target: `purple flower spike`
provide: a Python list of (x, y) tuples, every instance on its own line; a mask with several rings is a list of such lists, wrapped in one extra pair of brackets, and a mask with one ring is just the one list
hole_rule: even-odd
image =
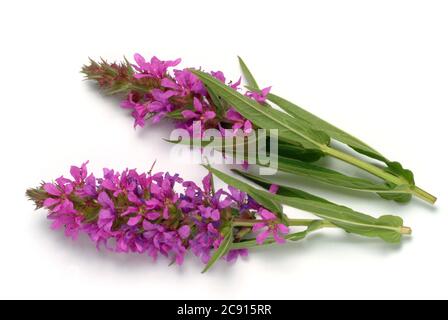
[[(87, 172), (87, 161), (79, 167), (73, 165), (70, 170), (72, 179), (61, 177), (50, 183), (43, 183), (39, 188), (27, 190), (28, 196), (36, 203), (37, 207), (44, 207), (49, 210), (48, 218), (52, 221), (52, 229), (63, 228), (67, 237), (76, 239), (80, 233), (86, 233), (99, 249), (101, 247), (118, 252), (146, 254), (156, 260), (159, 256), (167, 257), (177, 264), (182, 264), (186, 254), (190, 251), (204, 263), (208, 263), (214, 251), (220, 247), (226, 231), (230, 229), (235, 235), (235, 241), (241, 241), (237, 236), (243, 227), (232, 226), (234, 220), (252, 221), (253, 231), (261, 231), (255, 239), (261, 245), (270, 234), (278, 243), (285, 242), (281, 235), (288, 233), (288, 228), (276, 222), (276, 216), (258, 204), (245, 193), (229, 185), (228, 190), (214, 190), (212, 174), (206, 175), (202, 181), (202, 188), (190, 181), (185, 181), (176, 174), (162, 173), (139, 173), (135, 170), (127, 169), (121, 172), (108, 169), (103, 169), (103, 177), (97, 178)], [(248, 253), (247, 249), (229, 250), (223, 258), (228, 261), (233, 261), (240, 257), (246, 257)], [(255, 220), (256, 215), (261, 215), (262, 220)], [(200, 113), (201, 108), (198, 104), (195, 109)]]

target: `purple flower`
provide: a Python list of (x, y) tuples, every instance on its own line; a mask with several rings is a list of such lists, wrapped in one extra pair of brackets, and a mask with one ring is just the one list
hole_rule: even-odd
[(178, 85), (177, 89), (181, 94), (181, 96), (185, 96), (191, 93), (196, 94), (203, 96), (206, 96), (207, 92), (204, 85), (203, 85), (202, 81), (187, 69), (182, 70), (174, 70), (174, 76), (176, 81)]
[(252, 229), (254, 233), (263, 229), (264, 229), (256, 238), (256, 240), (259, 245), (263, 244), (266, 239), (269, 235), (272, 235), (275, 241), (280, 244), (285, 243), (285, 239), (281, 237), (281, 234), (287, 234), (290, 230), (283, 224), (277, 223), (276, 220), (277, 218), (275, 214), (263, 208), (259, 210), (259, 214), (265, 222), (258, 223), (254, 224)]
[(238, 129), (242, 129), (244, 133), (248, 134), (251, 133), (252, 129), (252, 123), (248, 120), (246, 119), (239, 113), (233, 108), (231, 108), (227, 111), (226, 116), (226, 118), (232, 122), (233, 122), (232, 128), (234, 132), (235, 133), (236, 133)]
[(181, 59), (177, 59), (173, 61), (161, 61), (156, 56), (152, 57), (151, 61), (147, 62), (140, 54), (136, 53), (134, 56), (135, 62), (136, 60), (137, 66), (135, 64), (134, 67), (138, 73), (135, 74), (135, 78), (139, 79), (148, 77), (162, 79), (166, 74), (168, 68), (176, 66), (181, 62)]
[(204, 110), (203, 106), (201, 102), (198, 98), (194, 97), (193, 104), (195, 111), (190, 110), (186, 110), (182, 111), (182, 115), (183, 115), (185, 119), (192, 120), (197, 120), (202, 122), (203, 123), (207, 122), (207, 121), (215, 118), (216, 114), (214, 111), (210, 111)]
[[(222, 71), (215, 71), (217, 72), (211, 71), (210, 74), (215, 78), (225, 84), (226, 83), (226, 79)], [(238, 81), (234, 83), (231, 82), (227, 85), (233, 89), (238, 90), (238, 89), (241, 84), (241, 82), (242, 78), (240, 77)]]
[(233, 261), (237, 260), (238, 257), (247, 257), (248, 255), (248, 249), (236, 249), (234, 250), (230, 250), (226, 256), (225, 255), (225, 260), (229, 262), (233, 262)]
[(100, 230), (102, 230), (108, 233), (112, 233), (112, 227), (116, 217), (115, 210), (115, 205), (107, 194), (107, 193), (103, 191), (99, 194), (98, 198), (98, 202), (101, 206), (101, 210), (99, 212), (98, 226)]
[(43, 202), (43, 206), (49, 208), (53, 212), (61, 213), (66, 214), (74, 213), (74, 207), (72, 202), (69, 198), (73, 191), (73, 187), (71, 183), (66, 179), (62, 177), (56, 179), (56, 184), (48, 183), (43, 184), (43, 188), (49, 195), (55, 197), (49, 197)]
[(247, 92), (246, 95), (261, 104), (265, 103), (268, 95), (271, 89), (271, 87), (268, 87), (263, 89), (259, 92)]
[(211, 257), (211, 249), (217, 249), (222, 242), (223, 238), (219, 231), (214, 227), (212, 223), (200, 225), (199, 231), (195, 237), (190, 241), (191, 251), (198, 257), (199, 257), (204, 264), (208, 263)]

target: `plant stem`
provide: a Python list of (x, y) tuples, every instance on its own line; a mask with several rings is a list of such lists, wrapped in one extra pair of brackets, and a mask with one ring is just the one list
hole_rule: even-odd
[[(233, 222), (233, 226), (238, 227), (252, 227), (254, 224), (259, 223), (268, 222), (272, 222), (272, 220), (264, 220), (242, 219), (234, 219)], [(287, 221), (289, 226), (308, 226), (312, 224), (314, 222), (319, 220), (313, 219), (289, 219), (288, 217)], [(331, 228), (336, 227), (335, 225), (328, 221), (323, 221), (322, 228), (326, 227)], [(282, 223), (279, 219), (274, 222), (278, 223)]]
[(437, 198), (427, 192), (416, 186), (411, 186), (408, 181), (403, 178), (398, 177), (392, 174), (387, 172), (380, 168), (372, 164), (366, 162), (351, 155), (328, 146), (321, 146), (322, 151), (327, 154), (333, 157), (343, 161), (366, 171), (388, 182), (398, 186), (404, 185), (407, 186), (407, 190), (403, 190), (403, 192), (415, 195), (419, 198), (424, 200), (432, 204), (436, 202)]
[[(287, 219), (289, 226), (310, 226), (313, 222), (318, 221), (323, 221), (319, 228), (312, 230), (313, 232), (324, 228), (337, 228), (337, 226), (330, 222), (325, 220), (307, 219)], [(231, 247), (231, 249), (244, 249), (256, 247), (260, 247), (270, 245), (276, 242), (274, 238), (268, 237), (262, 245), (257, 243), (256, 239), (252, 239), (239, 242), (234, 242)], [(233, 220), (233, 226), (247, 227), (251, 227), (257, 223), (266, 222), (266, 220), (237, 219)], [(401, 226), (397, 231), (403, 235), (412, 235), (412, 228), (405, 226)], [(297, 233), (291, 233), (285, 236), (285, 239), (292, 239), (298, 234), (303, 232)], [(281, 223), (279, 219), (277, 223)], [(302, 235), (304, 238), (307, 235)]]
[(414, 186), (410, 189), (413, 189), (413, 194), (414, 194), (418, 197), (427, 201), (433, 204), (437, 201), (437, 197), (434, 196), (427, 192), (416, 186)]

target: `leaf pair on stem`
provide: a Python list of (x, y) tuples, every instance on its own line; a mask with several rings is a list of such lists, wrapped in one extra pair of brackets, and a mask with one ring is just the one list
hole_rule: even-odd
[[(276, 109), (268, 105), (263, 105), (229, 87), (207, 73), (197, 70), (190, 70), (203, 81), (209, 92), (233, 107), (246, 118), (260, 128), (267, 129), (277, 129), (281, 146), (319, 153), (341, 160), (383, 180), (383, 183), (378, 183), (371, 180), (358, 178), (345, 175), (334, 170), (315, 165), (303, 160), (300, 152), (292, 153), (284, 157), (280, 152), (279, 161), (279, 170), (297, 175), (310, 177), (318, 181), (345, 188), (378, 193), (383, 198), (400, 202), (408, 202), (413, 195), (433, 204), (437, 198), (415, 185), (413, 173), (409, 170), (403, 168), (400, 163), (391, 161), (367, 144), (294, 104), (274, 94), (268, 94), (267, 99), (278, 106), (281, 110)], [(332, 140), (338, 141), (350, 147), (358, 153), (383, 163), (383, 166), (378, 166), (346, 152), (339, 150), (331, 145)], [(257, 83), (244, 62), (240, 59), (241, 68), (251, 90), (259, 90)]]

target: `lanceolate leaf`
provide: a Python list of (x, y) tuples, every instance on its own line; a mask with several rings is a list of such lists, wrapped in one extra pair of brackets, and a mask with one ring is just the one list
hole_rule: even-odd
[(227, 231), (221, 244), (210, 259), (206, 266), (203, 270), (202, 273), (204, 273), (208, 271), (213, 265), (215, 263), (222, 257), (226, 254), (227, 254), (231, 247), (231, 245), (233, 241), (233, 228), (228, 228), (228, 231)]
[(400, 242), (402, 235), (401, 231), (403, 224), (402, 218), (392, 216), (383, 216), (379, 218), (375, 218), (355, 211), (347, 207), (333, 204), (329, 204), (297, 198), (278, 196), (274, 195), (274, 198), (284, 204), (299, 209), (311, 212), (321, 218), (329, 221), (348, 232), (370, 237), (378, 237), (387, 242), (394, 243)]
[[(377, 237), (382, 239), (387, 242), (395, 243), (401, 241), (402, 228), (403, 222), (399, 217), (385, 216), (379, 218), (375, 218), (353, 210), (347, 207), (338, 205), (331, 203), (326, 203), (319, 201), (310, 200), (297, 197), (290, 197), (272, 194), (263, 190), (259, 190), (259, 194), (278, 202), (298, 209), (310, 212), (323, 219), (329, 221), (348, 232), (370, 237)], [(210, 168), (211, 172), (226, 183), (231, 185), (244, 191), (244, 189), (249, 190), (254, 188), (215, 169)]]
[(401, 177), (405, 179), (410, 185), (415, 185), (414, 175), (411, 170), (405, 169), (404, 169), (402, 165), (398, 162), (387, 162), (388, 168), (385, 170), (399, 177)]
[[(334, 205), (339, 207), (341, 207), (322, 198), (313, 195), (299, 189), (294, 188), (280, 185), (278, 190), (276, 194), (280, 196), (293, 197), (311, 200), (315, 201)], [(252, 181), (266, 189), (268, 189), (272, 183), (267, 180), (257, 176), (238, 170), (231, 170), (238, 174)], [(380, 223), (385, 223), (397, 228), (402, 226), (403, 222), (399, 217), (389, 216), (384, 216), (376, 220)], [(390, 242), (394, 242), (398, 241), (396, 232), (388, 232), (387, 230), (383, 232), (382, 231), (383, 237), (390, 238)], [(368, 236), (368, 230), (361, 230), (363, 232), (367, 232), (364, 234)], [(406, 194), (403, 196), (407, 196)], [(337, 223), (334, 224), (338, 225)]]
[(324, 156), (324, 153), (319, 150), (313, 149), (306, 149), (300, 146), (287, 143), (283, 143), (282, 141), (279, 141), (278, 146), (278, 152), (279, 156), (287, 158), (295, 159), (300, 160), (306, 162), (314, 162), (320, 159)]
[(196, 70), (191, 71), (200, 78), (207, 87), (212, 89), (217, 94), (230, 105), (231, 105), (240, 113), (259, 127), (266, 129), (277, 129), (280, 137), (290, 143), (295, 144), (299, 143), (306, 148), (319, 149), (323, 145), (329, 144), (329, 138), (325, 133), (316, 131), (305, 124), (306, 122), (295, 119), (284, 112), (267, 107), (259, 104), (253, 100), (241, 94), (235, 90), (227, 86), (211, 76), (203, 72)]
[[(278, 191), (275, 193), (278, 195), (290, 197), (298, 197), (304, 199), (316, 201), (326, 203), (330, 203), (329, 201), (320, 197), (311, 194), (302, 190), (286, 186), (279, 185)], [(268, 180), (241, 170), (233, 169), (232, 171), (266, 189), (269, 189), (273, 183)]]
[(381, 161), (387, 161), (387, 159), (374, 149), (355, 137), (340, 129), (289, 101), (274, 94), (269, 94), (267, 99), (277, 105), (286, 112), (294, 117), (307, 121), (314, 129), (323, 131), (330, 136), (330, 137), (347, 145), (366, 155)]
[(205, 167), (221, 180), (246, 193), (253, 198), (253, 199), (264, 207), (276, 214), (280, 219), (284, 221), (283, 210), (281, 205), (276, 201), (272, 200), (272, 194), (263, 191), (255, 188), (218, 170), (215, 169), (208, 166)]
[[(306, 230), (289, 234), (284, 237), (286, 240), (293, 241), (299, 241), (304, 239), (308, 234), (312, 232), (320, 229), (324, 223), (322, 220), (316, 220), (308, 226)], [(262, 247), (277, 243), (273, 237), (268, 237), (261, 246), (256, 241), (256, 239), (251, 239), (233, 243), (231, 249), (249, 248)]]
[(375, 183), (365, 179), (348, 176), (333, 170), (309, 163), (298, 160), (280, 157), (278, 159), (278, 169), (281, 171), (298, 175), (312, 178), (321, 182), (347, 188), (356, 190), (367, 191), (382, 192), (391, 191), (391, 188), (384, 184)]
[(217, 115), (220, 117), (224, 116), (225, 108), (224, 104), (221, 100), (218, 95), (216, 95), (214, 91), (210, 89), (209, 88), (208, 92), (212, 101), (211, 101), (216, 108)]
[(254, 77), (245, 63), (241, 57), (238, 57), (240, 66), (241, 69), (245, 80), (246, 80), (248, 86), (249, 86), (258, 90), (260, 89)]

